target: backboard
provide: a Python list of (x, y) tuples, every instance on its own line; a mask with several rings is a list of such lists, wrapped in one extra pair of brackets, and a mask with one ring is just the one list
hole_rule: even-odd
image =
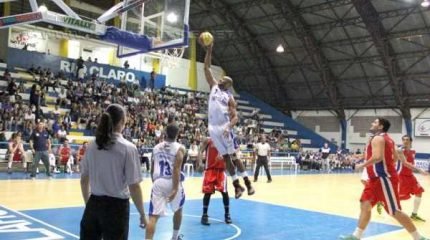
[[(123, 12), (121, 16), (121, 30), (148, 36), (152, 41), (152, 47), (146, 51), (122, 46), (118, 46), (118, 58), (126, 57), (149, 52), (153, 53), (159, 51), (166, 49), (186, 47), (188, 44), (189, 29), (188, 25), (190, 2), (190, 0), (149, 0)], [(127, 5), (127, 0), (123, 1)]]

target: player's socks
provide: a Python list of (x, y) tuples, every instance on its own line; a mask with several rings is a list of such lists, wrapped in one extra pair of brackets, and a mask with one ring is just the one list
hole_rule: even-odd
[(364, 231), (364, 230), (357, 227), (353, 233), (353, 237), (354, 235), (357, 239), (361, 239), (363, 235)]
[(233, 181), (233, 182), (237, 180), (238, 180), (238, 176), (235, 174), (236, 175), (232, 175), (231, 177)]
[(411, 219), (418, 221), (426, 222), (425, 221), (425, 220), (418, 216), (417, 213), (421, 203), (421, 198), (419, 197), (415, 197), (414, 202), (414, 206), (413, 211), (411, 217)]
[(429, 238), (424, 237), (417, 231), (410, 233), (414, 240), (429, 240)]
[(179, 235), (179, 230), (175, 230), (173, 231), (172, 240), (177, 240)]
[(229, 196), (227, 192), (221, 192), (223, 200), (223, 203), (226, 215), (227, 214), (229, 214)]
[(210, 203), (211, 194), (206, 193), (204, 196), (203, 201), (203, 215), (207, 215), (209, 203)]

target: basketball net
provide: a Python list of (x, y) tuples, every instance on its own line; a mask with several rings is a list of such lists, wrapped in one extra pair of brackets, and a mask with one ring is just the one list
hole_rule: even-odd
[(160, 51), (161, 58), (160, 59), (160, 65), (163, 66), (170, 68), (170, 69), (177, 68), (183, 55), (185, 51), (185, 47), (181, 47), (183, 48), (174, 48), (164, 49)]

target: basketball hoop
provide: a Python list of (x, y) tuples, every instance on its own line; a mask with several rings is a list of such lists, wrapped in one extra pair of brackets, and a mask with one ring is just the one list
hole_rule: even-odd
[(164, 49), (160, 51), (160, 56), (161, 56), (160, 60), (160, 64), (161, 66), (165, 66), (171, 69), (174, 68), (176, 68), (179, 64), (181, 58), (182, 58), (185, 51), (185, 47), (180, 47), (182, 48), (174, 48)]

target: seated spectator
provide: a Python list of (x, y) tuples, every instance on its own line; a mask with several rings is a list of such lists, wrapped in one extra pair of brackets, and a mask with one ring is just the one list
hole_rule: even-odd
[(72, 121), (71, 118), (69, 114), (69, 112), (66, 112), (62, 122), (62, 124), (64, 128), (64, 130), (69, 131), (70, 127), (71, 129), (71, 125)]
[(63, 143), (66, 139), (67, 135), (67, 131), (65, 130), (63, 125), (61, 125), (59, 130), (56, 132), (58, 136), (58, 138), (60, 141), (60, 143)]
[(64, 139), (63, 145), (59, 147), (58, 152), (59, 160), (59, 164), (63, 166), (64, 168), (64, 172), (67, 173), (72, 173), (72, 170), (73, 160), (72, 150), (70, 146), (69, 147), (69, 143), (68, 139)]
[(190, 147), (188, 151), (188, 163), (192, 163), (195, 169), (197, 168), (196, 163), (198, 162), (199, 148), (196, 141), (193, 141), (193, 142)]
[(8, 152), (9, 156), (8, 161), (8, 174), (12, 174), (12, 163), (15, 162), (20, 162), (23, 164), (23, 168), (26, 169), (27, 165), (26, 155), (24, 150), (23, 143), (21, 139), (21, 133), (17, 132), (19, 133), (13, 133), (10, 140), (8, 144)]

